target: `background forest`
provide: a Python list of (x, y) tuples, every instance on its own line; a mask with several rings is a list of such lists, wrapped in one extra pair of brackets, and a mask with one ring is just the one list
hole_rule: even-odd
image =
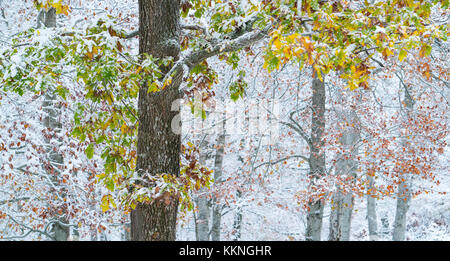
[[(152, 205), (166, 209), (161, 216), (150, 215), (147, 220), (165, 220), (177, 240), (355, 240), (450, 240), (449, 111), (450, 88), (448, 27), (450, 14), (448, 1), (378, 0), (369, 1), (319, 0), (235, 1), (166, 0), (167, 6), (154, 7), (159, 1), (111, 0), (0, 0), (0, 240), (139, 240), (148, 238), (133, 231), (133, 222), (146, 224), (136, 211)], [(159, 18), (168, 35), (172, 34), (168, 21), (172, 7), (175, 11), (174, 38), (168, 37), (160, 49), (153, 49), (155, 34), (166, 35), (142, 26), (147, 16)], [(144, 138), (142, 129), (160, 125), (171, 130), (178, 145), (156, 129)], [(179, 91), (179, 95), (147, 114), (141, 108), (156, 106), (170, 90)], [(175, 168), (160, 167), (159, 163), (169, 160), (175, 154)], [(143, 159), (150, 156), (150, 170), (143, 172)], [(152, 239), (162, 239), (153, 232)]]

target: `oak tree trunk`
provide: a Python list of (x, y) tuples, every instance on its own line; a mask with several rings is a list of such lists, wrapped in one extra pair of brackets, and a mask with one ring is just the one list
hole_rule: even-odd
[[(177, 113), (171, 109), (181, 96), (179, 90), (180, 81), (173, 81), (171, 85), (156, 93), (147, 93), (148, 85), (144, 84), (140, 89), (138, 105), (139, 115), (139, 122), (137, 148), (137, 172), (154, 175), (164, 173), (178, 176), (180, 169), (180, 153), (181, 141), (179, 133), (172, 130), (172, 122)], [(139, 31), (140, 35), (139, 50), (140, 54), (147, 53), (156, 58), (173, 57), (175, 61), (179, 58), (180, 49), (179, 44), (179, 16), (180, 4), (179, 0), (139, 0)], [(174, 199), (167, 204), (161, 200), (156, 200), (149, 204), (138, 204), (135, 210), (131, 211), (131, 241), (173, 241), (176, 237), (176, 224), (178, 201)], [(171, 68), (161, 68), (165, 74)]]

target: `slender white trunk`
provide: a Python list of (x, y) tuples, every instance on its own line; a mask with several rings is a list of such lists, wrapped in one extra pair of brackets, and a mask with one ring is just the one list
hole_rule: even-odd
[(330, 227), (329, 240), (336, 241), (346, 241), (350, 240), (351, 218), (354, 200), (350, 188), (341, 188), (344, 186), (350, 186), (356, 176), (357, 163), (355, 157), (358, 151), (356, 145), (359, 139), (359, 129), (357, 126), (357, 119), (355, 113), (351, 113), (351, 117), (348, 123), (349, 127), (345, 130), (341, 139), (341, 143), (346, 152), (338, 161), (336, 165), (336, 175), (344, 178), (345, 183), (337, 186), (337, 191), (333, 198), (332, 208), (330, 220)]
[(208, 200), (207, 195), (207, 190), (205, 189), (201, 189), (200, 193), (202, 194), (198, 196), (196, 200), (198, 210), (198, 214), (196, 218), (196, 229), (197, 241), (208, 241), (209, 239), (209, 227), (210, 213), (210, 209)]
[(297, 14), (300, 18), (301, 16), (302, 12), (301, 8), (302, 10), (302, 1), (304, 0), (297, 0)]
[[(200, 190), (200, 195), (196, 198), (196, 202), (198, 210), (198, 214), (196, 217), (196, 236), (198, 241), (207, 241), (211, 240), (216, 241), (220, 241), (220, 229), (222, 210), (222, 205), (218, 203), (216, 197), (210, 193), (208, 189), (204, 188)], [(223, 118), (218, 120), (223, 122), (220, 127), (220, 132), (217, 136), (216, 143), (216, 152), (214, 158), (214, 179), (216, 185), (220, 184), (222, 176), (222, 169), (224, 152), (226, 129), (226, 121), (225, 123), (226, 116), (223, 112)], [(206, 162), (210, 155), (209, 145), (207, 141), (207, 137), (205, 137), (201, 145), (201, 149), (202, 153), (200, 159), (201, 165), (206, 165)]]
[[(209, 193), (207, 188), (202, 188), (199, 192), (195, 201), (198, 209), (198, 214), (196, 217), (196, 225), (195, 223), (196, 231), (197, 241), (209, 241), (209, 226), (210, 222), (211, 210), (209, 202)], [(200, 163), (205, 166), (208, 158), (209, 148), (209, 144), (207, 141), (207, 136), (203, 138), (203, 141), (200, 145), (200, 153), (201, 151), (200, 159)]]
[[(369, 236), (370, 240), (377, 240), (379, 239), (378, 234), (377, 217), (376, 210), (376, 198), (370, 195), (367, 195), (367, 218), (368, 222)], [(369, 189), (372, 189), (374, 186), (374, 179), (372, 175), (367, 175), (369, 183)]]
[[(62, 124), (59, 122), (58, 118), (60, 114), (60, 107), (55, 105), (57, 99), (55, 94), (51, 88), (46, 91), (44, 98), (43, 107), (47, 115), (44, 119), (44, 126), (56, 133), (62, 128)], [(46, 139), (47, 146), (46, 150), (49, 160), (47, 168), (54, 184), (57, 188), (61, 185), (59, 181), (59, 169), (57, 168), (63, 164), (63, 158), (61, 154), (54, 150), (54, 145), (51, 145), (52, 136)], [(52, 233), (56, 241), (67, 241), (70, 233), (70, 227), (66, 225), (68, 221), (64, 215), (65, 210), (61, 216), (56, 217), (57, 221), (52, 227)], [(56, 27), (56, 9), (50, 8), (47, 12), (41, 11), (38, 18), (38, 23), (43, 22), (44, 26), (48, 28)], [(63, 197), (65, 195), (59, 195)]]
[[(329, 241), (350, 241), (351, 219), (353, 209), (354, 199), (351, 188), (353, 182), (356, 177), (358, 164), (356, 157), (359, 151), (357, 144), (360, 139), (360, 127), (358, 115), (355, 109), (358, 104), (356, 104), (351, 109), (345, 108), (336, 110), (339, 119), (344, 125), (342, 131), (342, 135), (339, 140), (340, 145), (343, 151), (338, 157), (335, 170), (336, 175), (340, 180), (337, 185), (337, 189), (332, 202), (331, 207)], [(340, 89), (337, 94), (343, 101), (344, 95)], [(361, 94), (357, 94), (357, 103), (361, 100)]]
[[(233, 235), (233, 241), (237, 241), (241, 239), (242, 217), (242, 207), (239, 205), (236, 210), (234, 218), (233, 229), (234, 234)], [(239, 189), (236, 193), (236, 201), (238, 202), (240, 201), (242, 196), (242, 193)]]
[(398, 192), (396, 212), (394, 224), (393, 239), (395, 241), (405, 241), (406, 228), (407, 216), (407, 212), (409, 208), (410, 198), (410, 194), (408, 190), (409, 186), (408, 182), (407, 181), (400, 183), (400, 187)]
[[(223, 164), (224, 152), (226, 133), (226, 115), (227, 114), (223, 113), (223, 118), (222, 133), (218, 135), (216, 143), (217, 147), (216, 152), (214, 166), (214, 175), (215, 185), (219, 185), (221, 182), (223, 170)], [(222, 204), (218, 203), (216, 197), (213, 197), (212, 203), (213, 203), (212, 223), (211, 232), (211, 241), (219, 241), (220, 239), (221, 220), (222, 214)]]
[(337, 192), (333, 198), (332, 210), (330, 216), (330, 224), (329, 241), (350, 241), (351, 222), (351, 218), (353, 209), (353, 196), (351, 193), (347, 193)]
[[(410, 188), (410, 182), (411, 182), (409, 173), (402, 173), (402, 181), (399, 185), (397, 197), (397, 203), (395, 219), (394, 223), (393, 240), (396, 241), (401, 241), (405, 240), (406, 236), (405, 237), (406, 230), (407, 214), (409, 207), (411, 197)], [(406, 113), (406, 120), (409, 122), (414, 105), (414, 101), (409, 92), (406, 86), (404, 86), (405, 90), (405, 96), (404, 101)], [(403, 139), (402, 145), (407, 147), (408, 143), (407, 139)]]

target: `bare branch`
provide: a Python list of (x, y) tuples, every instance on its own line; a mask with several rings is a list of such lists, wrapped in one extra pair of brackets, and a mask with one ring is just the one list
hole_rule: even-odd
[(0, 201), (0, 205), (8, 204), (9, 203), (13, 203), (24, 200), (28, 200), (31, 198), (29, 197), (22, 197), (18, 198), (7, 200)]
[(7, 214), (6, 214), (13, 222), (22, 227), (29, 230), (28, 231), (28, 232), (19, 236), (15, 236), (4, 238), (2, 238), (2, 240), (6, 240), (15, 239), (25, 238), (27, 236), (31, 233), (38, 233), (44, 235), (53, 240), (55, 240), (55, 238), (51, 235), (46, 232), (49, 224), (46, 225), (44, 229), (44, 231), (38, 230), (21, 223), (14, 219), (11, 215)]
[(192, 30), (203, 31), (201, 32), (205, 35), (207, 35), (207, 33), (206, 28), (202, 27), (198, 25), (189, 25), (183, 24), (182, 26), (181, 24), (181, 29), (188, 30)]
[(253, 168), (256, 169), (262, 166), (267, 165), (274, 165), (286, 160), (293, 158), (300, 158), (308, 162), (309, 162), (309, 158), (306, 157), (302, 155), (292, 155), (273, 161), (265, 162)]
[(213, 56), (220, 54), (220, 53), (231, 52), (239, 50), (249, 46), (267, 37), (269, 29), (271, 28), (271, 25), (262, 30), (257, 30), (248, 32), (234, 39), (221, 41), (217, 40), (218, 44), (209, 48), (202, 50), (196, 51), (185, 57), (184, 62), (186, 64), (191, 68), (193, 67), (202, 61)]
[(182, 76), (187, 73), (198, 64), (203, 61), (209, 58), (217, 55), (222, 53), (231, 52), (243, 49), (267, 37), (268, 36), (268, 32), (272, 25), (268, 25), (267, 27), (262, 30), (256, 30), (248, 32), (236, 38), (229, 40), (215, 40), (216, 44), (212, 46), (207, 47), (204, 49), (189, 53), (185, 57), (178, 60), (169, 72), (167, 73), (162, 82), (165, 83), (169, 79), (173, 77), (175, 81), (182, 82)]
[(312, 147), (312, 142), (310, 138), (304, 130), (293, 118), (293, 114), (294, 114), (299, 111), (298, 110), (294, 110), (296, 111), (291, 112), (289, 116), (289, 120), (290, 119), (292, 123), (280, 121), (280, 123), (289, 127), (298, 133), (306, 142), (311, 149)]
[(130, 39), (134, 37), (139, 36), (139, 30), (135, 30), (137, 31), (134, 31), (128, 34), (126, 34), (122, 37), (125, 39)]

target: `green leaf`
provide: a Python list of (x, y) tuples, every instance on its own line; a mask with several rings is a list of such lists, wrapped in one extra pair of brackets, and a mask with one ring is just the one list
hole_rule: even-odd
[(22, 88), (16, 88), (14, 91), (21, 96), (23, 96), (24, 92)]
[(425, 55), (428, 56), (431, 54), (432, 48), (430, 45), (427, 45), (425, 48)]
[(71, 135), (77, 137), (81, 135), (82, 131), (80, 127), (75, 127), (72, 132)]
[(270, 72), (274, 70), (279, 68), (280, 64), (280, 59), (279, 61), (278, 57), (274, 56), (269, 59), (271, 60), (266, 61), (267, 63), (267, 70)]
[(105, 180), (105, 184), (107, 189), (111, 191), (114, 191), (115, 186), (114, 182), (112, 178), (109, 178)]
[(201, 113), (203, 113), (201, 115), (202, 119), (206, 119), (206, 112), (203, 108)]
[(317, 0), (310, 0), (310, 3), (312, 10), (316, 10), (315, 11), (319, 9), (319, 1)]
[(93, 144), (89, 144), (85, 151), (87, 158), (90, 159), (92, 158), (94, 153), (94, 149)]
[(105, 142), (105, 135), (103, 135), (99, 136), (96, 140), (96, 143), (99, 144), (101, 144), (104, 140)]
[(196, 12), (194, 14), (195, 17), (197, 18), (201, 18), (202, 14), (202, 10), (200, 9), (196, 10)]
[(68, 90), (61, 86), (57, 86), (55, 92), (61, 97), (62, 97), (65, 101), (67, 97), (66, 95), (68, 92)]

